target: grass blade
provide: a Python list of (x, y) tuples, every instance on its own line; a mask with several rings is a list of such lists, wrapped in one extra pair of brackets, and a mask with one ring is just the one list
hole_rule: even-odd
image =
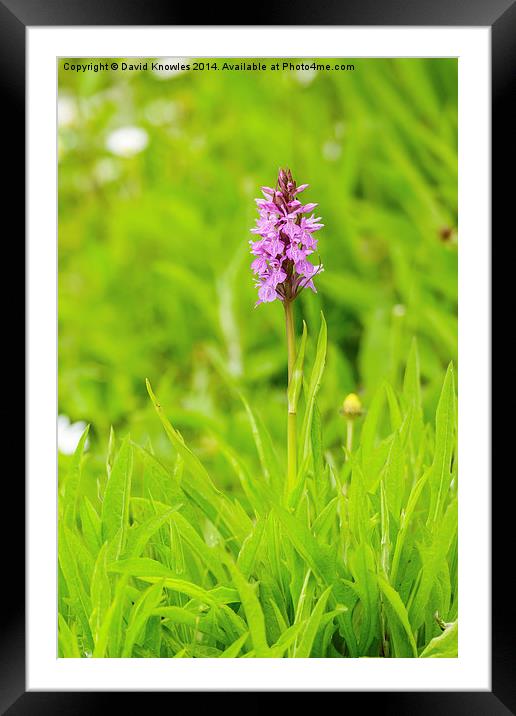
[[(384, 578), (378, 575), (377, 578), (380, 589), (402, 627), (409, 645), (409, 653), (401, 653), (401, 648), (399, 644), (399, 637), (396, 637), (395, 646), (397, 652), (394, 656), (412, 656), (417, 658), (417, 648), (410, 624), (406, 608), (399, 595)], [(394, 634), (397, 634), (396, 627), (393, 623), (393, 619), (388, 617), (390, 617), (390, 613), (388, 610), (387, 615)]]
[(102, 508), (101, 520), (102, 524), (102, 540), (110, 542), (116, 540), (115, 553), (117, 557), (124, 551), (128, 527), (129, 507), (133, 461), (133, 451), (128, 437), (123, 441), (119, 452), (115, 460), (106, 486)]
[(328, 587), (319, 598), (313, 611), (308, 619), (300, 641), (294, 652), (295, 658), (306, 658), (310, 657), (313, 645), (320, 625), (323, 618), (325, 609), (331, 592), (331, 587)]
[(321, 326), (318, 338), (316, 355), (310, 378), (307, 394), (305, 412), (302, 425), (301, 436), (301, 459), (301, 464), (310, 452), (311, 432), (315, 401), (319, 390), (325, 366), (327, 347), (327, 325), (324, 316), (321, 310)]

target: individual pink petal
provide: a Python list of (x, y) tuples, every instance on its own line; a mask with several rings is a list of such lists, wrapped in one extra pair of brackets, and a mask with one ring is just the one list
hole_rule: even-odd
[(316, 267), (312, 264), (306, 259), (302, 259), (295, 263), (295, 269), (298, 274), (304, 276), (309, 277), (313, 275), (316, 271)]
[(258, 295), (260, 300), (264, 302), (271, 302), (275, 300), (277, 296), (275, 289), (270, 284), (265, 283), (259, 288)]
[(304, 213), (306, 213), (313, 210), (319, 204), (315, 203), (308, 203), (310, 204), (303, 205), (301, 211)]
[(251, 268), (254, 273), (262, 273), (267, 270), (268, 267), (266, 258), (263, 256), (259, 256), (251, 263)]

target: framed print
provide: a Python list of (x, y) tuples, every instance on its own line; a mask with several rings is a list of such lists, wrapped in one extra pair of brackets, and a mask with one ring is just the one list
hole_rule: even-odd
[[(513, 120), (508, 101), (514, 87), (516, 10), (508, 1), (485, 9), (419, 2), (403, 12), (393, 4), (352, 6), (325, 16), (300, 8), (295, 24), (275, 8), (269, 25), (196, 25), (155, 3), (133, 4), (124, 16), (114, 2), (88, 6), (4, 2), (1, 8), (3, 79), (14, 145), (26, 119), (27, 346), (27, 470), (25, 495), (11, 496), (8, 504), (24, 505), (26, 548), (26, 609), (21, 608), (23, 533), (9, 532), (6, 574), (16, 575), (17, 605), (3, 615), (1, 706), (7, 713), (89, 713), (113, 692), (346, 691), (345, 698), (375, 699), (397, 713), (512, 713), (516, 708), (504, 567), (491, 557), (504, 553), (509, 506), (491, 485), (490, 307), (491, 225), (500, 232), (510, 202), (501, 171), (511, 161), (506, 139)], [(7, 200), (20, 204), (19, 180)], [(23, 174), (18, 155), (12, 172)]]

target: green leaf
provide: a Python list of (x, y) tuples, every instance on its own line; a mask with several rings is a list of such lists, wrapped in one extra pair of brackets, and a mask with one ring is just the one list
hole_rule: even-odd
[(65, 485), (65, 519), (66, 523), (70, 528), (75, 525), (77, 513), (77, 507), (80, 491), (81, 469), (81, 464), (86, 442), (89, 432), (90, 427), (88, 424), (83, 432), (75, 450), (73, 454)]
[(380, 589), (390, 606), (396, 618), (402, 626), (404, 633), (406, 643), (408, 641), (409, 653), (406, 652), (405, 644), (402, 644), (396, 623), (389, 611), (387, 612), (388, 622), (391, 627), (395, 650), (395, 657), (410, 656), (417, 658), (417, 646), (411, 628), (406, 608), (401, 599), (397, 591), (381, 576), (377, 574), (377, 578)]
[(220, 658), (237, 658), (242, 648), (245, 644), (249, 637), (249, 632), (245, 632), (245, 633), (229, 646), (225, 651), (220, 654)]
[(106, 472), (109, 479), (114, 462), (115, 458), (116, 442), (114, 429), (110, 425), (110, 432), (108, 444), (108, 448), (106, 458)]
[(390, 512), (397, 522), (399, 521), (401, 506), (405, 488), (404, 477), (403, 453), (399, 433), (396, 432), (391, 443), (388, 454), (383, 473), (383, 482), (385, 489), (387, 504)]
[(369, 540), (370, 524), (370, 501), (365, 486), (363, 472), (358, 463), (353, 463), (352, 468), (352, 473), (348, 495), (348, 515), (350, 532), (354, 539), (361, 542)]
[(269, 655), (273, 658), (278, 658), (282, 657), (284, 653), (294, 642), (305, 625), (305, 621), (300, 623), (294, 624), (287, 628), (282, 634), (276, 643), (271, 647)]
[(158, 514), (151, 517), (141, 524), (128, 530), (127, 543), (124, 553), (124, 558), (129, 558), (140, 557), (150, 539), (166, 522), (170, 520), (173, 514), (180, 507), (179, 505), (169, 510)]
[(311, 431), (315, 401), (320, 387), (325, 365), (327, 346), (327, 327), (324, 315), (321, 310), (321, 326), (318, 338), (316, 355), (308, 387), (305, 410), (302, 426), (301, 435), (301, 452), (300, 456), (302, 462), (310, 452)]
[(328, 483), (328, 476), (324, 474), (323, 446), (321, 414), (316, 401), (314, 407), (311, 431), (311, 442), (314, 477), (318, 497), (320, 501), (324, 500), (327, 493)]
[(337, 512), (339, 505), (339, 497), (337, 496), (328, 502), (314, 521), (312, 528), (315, 536), (317, 540), (321, 540), (325, 538), (335, 523)]
[(455, 621), (445, 629), (441, 635), (432, 639), (420, 655), (420, 658), (458, 658), (458, 621)]
[(420, 544), (419, 549), (422, 565), (420, 578), (415, 595), (409, 610), (411, 624), (414, 631), (423, 623), (426, 611), (431, 608), (429, 601), (432, 589), (437, 579), (443, 563), (457, 531), (457, 504), (455, 500), (448, 508), (440, 522), (435, 526), (430, 544)]
[(172, 519), (178, 529), (180, 535), (200, 558), (213, 575), (218, 581), (224, 583), (228, 579), (221, 563), (219, 552), (217, 549), (208, 546), (195, 530), (181, 514), (174, 514)]
[(390, 418), (391, 426), (392, 431), (396, 431), (400, 428), (402, 421), (402, 416), (396, 395), (394, 391), (388, 383), (384, 383), (384, 387), (386, 394), (389, 407)]
[(109, 478), (106, 487), (103, 501), (101, 518), (102, 526), (102, 536), (104, 541), (115, 542), (115, 555), (119, 555), (124, 551), (128, 527), (129, 507), (133, 461), (132, 447), (128, 437), (123, 440), (119, 453), (116, 458)]
[(82, 538), (77, 532), (70, 529), (65, 525), (64, 528), (64, 533), (66, 536), (66, 540), (71, 551), (76, 564), (79, 577), (86, 591), (88, 592), (94, 568), (95, 561), (86, 546)]
[(58, 614), (58, 633), (59, 655), (65, 658), (80, 658), (81, 655), (76, 634), (68, 625), (62, 614)]
[(303, 321), (303, 329), (300, 347), (297, 353), (288, 387), (288, 413), (296, 413), (299, 398), (303, 381), (303, 367), (307, 335), (307, 329), (305, 321)]
[(432, 488), (432, 497), (430, 511), (430, 519), (435, 523), (442, 511), (443, 506), (451, 480), (451, 462), (455, 445), (455, 433), (456, 413), (453, 365), (451, 362), (448, 367), (436, 412), (436, 430), (435, 451), (430, 480)]
[(400, 520), (400, 526), (397, 537), (395, 547), (391, 568), (390, 578), (392, 584), (396, 585), (397, 576), (402, 553), (409, 527), (413, 518), (416, 506), (420, 498), (422, 491), (428, 480), (431, 470), (427, 470), (414, 486), (408, 500), (406, 509)]
[(102, 543), (102, 535), (101, 520), (95, 509), (87, 497), (83, 496), (80, 502), (79, 511), (81, 526), (81, 530), (84, 541), (89, 550), (92, 555), (97, 555), (100, 550)]
[(228, 559), (226, 563), (232, 575), (236, 587), (240, 596), (241, 602), (244, 609), (251, 639), (257, 657), (269, 657), (269, 647), (267, 642), (265, 624), (264, 614), (257, 595), (257, 584), (252, 585), (247, 581), (236, 566)]
[(124, 645), (121, 656), (125, 658), (131, 657), (134, 646), (146, 623), (161, 600), (163, 589), (163, 583), (158, 583), (150, 587), (142, 593), (131, 611), (127, 627)]
[(158, 561), (146, 558), (134, 558), (114, 562), (108, 565), (108, 571), (134, 576), (151, 583), (161, 582), (169, 589), (182, 593), (207, 604), (213, 604), (230, 603), (239, 600), (235, 589), (219, 587), (211, 590), (207, 590), (195, 584), (179, 578), (174, 572)]
[(360, 599), (362, 607), (362, 617), (359, 638), (359, 647), (362, 654), (366, 654), (374, 638), (378, 635), (379, 595), (374, 554), (369, 544), (363, 543), (358, 545), (349, 552), (349, 566), (355, 581), (354, 587)]
[(101, 626), (105, 618), (111, 602), (111, 590), (109, 578), (107, 572), (107, 541), (102, 547), (98, 555), (95, 565), (92, 577), (90, 594), (92, 611), (89, 619), (92, 632), (95, 643), (97, 642)]
[(66, 529), (62, 524), (59, 529), (59, 538), (58, 547), (59, 563), (67, 588), (69, 594), (70, 604), (74, 614), (78, 621), (86, 649), (91, 651), (93, 648), (93, 640), (89, 623), (89, 617), (91, 610), (91, 602), (84, 586), (83, 581), (77, 560), (73, 549), (70, 544), (70, 531)]
[(259, 520), (256, 524), (252, 533), (244, 541), (240, 550), (237, 561), (237, 566), (247, 580), (254, 568), (260, 548), (265, 530), (265, 521)]
[(328, 599), (331, 593), (331, 587), (328, 587), (320, 596), (312, 613), (308, 619), (301, 638), (294, 651), (295, 658), (306, 658), (310, 657), (313, 645), (320, 625), (322, 620)]
[(122, 632), (122, 625), (126, 596), (128, 577), (124, 576), (117, 584), (115, 590), (113, 600), (105, 616), (98, 633), (95, 646), (93, 653), (93, 658), (105, 658), (109, 649), (109, 656), (114, 658), (120, 656), (120, 648)]

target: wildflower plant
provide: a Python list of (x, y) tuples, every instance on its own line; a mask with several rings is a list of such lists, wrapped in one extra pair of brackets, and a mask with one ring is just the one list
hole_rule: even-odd
[(287, 491), (295, 486), (297, 472), (297, 432), (296, 422), (297, 406), (302, 378), (302, 366), (306, 336), (305, 332), (296, 365), (296, 354), (293, 309), (293, 303), (304, 288), (309, 288), (315, 292), (314, 277), (324, 269), (322, 263), (315, 265), (309, 259), (317, 250), (319, 240), (312, 235), (324, 226), (312, 212), (318, 205), (314, 203), (304, 203), (297, 197), (310, 186), (306, 184), (297, 185), (289, 168), (280, 169), (275, 188), (262, 186), (263, 198), (256, 199), (259, 215), (252, 232), (261, 238), (249, 241), (251, 253), (255, 256), (250, 267), (257, 277), (258, 300), (255, 306), (279, 300), (283, 303), (285, 313), (288, 362), (288, 445)]

